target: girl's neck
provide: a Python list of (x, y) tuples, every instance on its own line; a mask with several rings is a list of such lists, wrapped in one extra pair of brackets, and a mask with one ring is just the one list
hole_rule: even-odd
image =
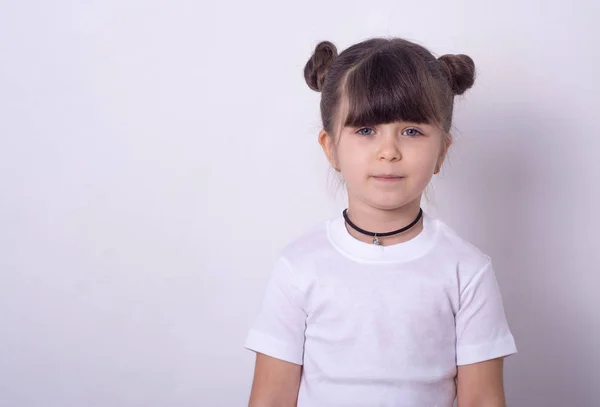
[[(399, 208), (388, 210), (375, 208), (362, 202), (350, 199), (348, 209), (348, 215), (350, 220), (359, 227), (370, 232), (379, 233), (383, 233), (403, 228), (413, 222), (419, 213), (420, 205), (420, 196), (419, 198)], [(417, 236), (423, 229), (423, 218), (417, 224), (410, 229), (399, 234), (386, 237), (379, 238), (381, 245), (386, 246), (405, 242)], [(347, 230), (354, 238), (367, 243), (373, 243), (373, 237), (361, 233), (346, 225)]]

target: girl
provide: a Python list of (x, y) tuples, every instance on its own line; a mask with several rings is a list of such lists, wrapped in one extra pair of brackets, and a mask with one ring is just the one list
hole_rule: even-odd
[(454, 95), (460, 95), (474, 84), (474, 61), (466, 55), (445, 55), (437, 59), (422, 46), (400, 39), (375, 39), (355, 44), (339, 55), (330, 41), (318, 44), (303, 73), (310, 88), (321, 93), (322, 130), (318, 140), (332, 167), (343, 176), (348, 193), (348, 208), (342, 214), (315, 227), (282, 250), (272, 272), (262, 309), (246, 340), (246, 347), (258, 353), (249, 405), (259, 407), (372, 407), (451, 407), (456, 398), (459, 407), (505, 407), (502, 372), (504, 357), (517, 351), (505, 317), (502, 301), (490, 258), (461, 238), (444, 223), (425, 214), (420, 208), (422, 194), (434, 174), (438, 173), (452, 141), (450, 133)]

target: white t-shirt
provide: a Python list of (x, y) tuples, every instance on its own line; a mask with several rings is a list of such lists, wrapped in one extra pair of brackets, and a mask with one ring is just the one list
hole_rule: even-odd
[(248, 349), (303, 366), (297, 407), (451, 407), (455, 398), (455, 379), (457, 366), (479, 362), (516, 353), (516, 346), (505, 317), (501, 295), (489, 257), (461, 238), (445, 224), (424, 214), (422, 233), (407, 242), (388, 246), (378, 246), (360, 241), (350, 235), (341, 216), (322, 223), (282, 250), (270, 277), (261, 311), (244, 344)]

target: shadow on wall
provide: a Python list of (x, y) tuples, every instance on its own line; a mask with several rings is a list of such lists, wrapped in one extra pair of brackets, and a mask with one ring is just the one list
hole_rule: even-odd
[[(492, 257), (502, 291), (507, 315), (520, 353), (507, 359), (505, 376), (507, 397), (507, 405), (519, 407), (577, 407), (600, 406), (598, 367), (593, 364), (599, 357), (598, 338), (594, 339), (582, 315), (582, 301), (573, 301), (579, 294), (572, 275), (582, 276), (585, 270), (574, 269), (573, 257), (578, 253), (572, 239), (574, 208), (569, 180), (576, 168), (564, 162), (565, 135), (570, 129), (546, 125), (550, 112), (540, 113), (532, 112), (521, 106), (512, 106), (508, 109), (482, 105), (470, 108), (474, 117), (479, 118), (461, 129), (462, 133), (475, 135), (457, 148), (459, 156), (450, 156), (451, 178), (461, 180), (450, 186), (436, 186), (436, 194), (450, 209), (447, 217), (449, 222), (466, 226), (465, 235)], [(462, 161), (459, 166), (452, 165), (457, 159)], [(462, 144), (460, 137), (456, 144)]]

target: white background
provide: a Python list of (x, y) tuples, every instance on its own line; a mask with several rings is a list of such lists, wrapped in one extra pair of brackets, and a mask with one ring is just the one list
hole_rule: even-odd
[(372, 36), (400, 36), (420, 42), (436, 53), (467, 53), (477, 62), (478, 76), (475, 87), (457, 102), (455, 142), (449, 162), (432, 187), (427, 208), (493, 257), (519, 353), (506, 361), (506, 388), (509, 407), (583, 407), (600, 405), (600, 253), (598, 234), (600, 227), (600, 88), (599, 3), (595, 1), (361, 1), (259, 1), (235, 3), (173, 0), (37, 1), (0, 1), (0, 407), (243, 406), (247, 402), (254, 357), (241, 346), (261, 300), (267, 275), (278, 250), (312, 224), (338, 213), (345, 206), (317, 144), (319, 95), (307, 88), (301, 71), (318, 40), (331, 40), (341, 49)]

